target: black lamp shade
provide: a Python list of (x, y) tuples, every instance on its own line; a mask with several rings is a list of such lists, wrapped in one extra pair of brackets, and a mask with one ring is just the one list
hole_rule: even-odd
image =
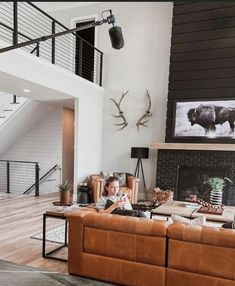
[(132, 147), (131, 150), (131, 158), (146, 159), (148, 159), (149, 155), (149, 148), (143, 147)]

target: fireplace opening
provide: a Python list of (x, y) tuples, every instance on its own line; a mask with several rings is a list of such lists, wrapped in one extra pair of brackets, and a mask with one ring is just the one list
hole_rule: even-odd
[[(177, 183), (177, 188), (175, 196), (176, 200), (184, 201), (192, 194), (208, 202), (210, 201), (210, 189), (209, 185), (205, 183), (210, 177), (217, 177), (222, 178), (226, 177), (228, 173), (228, 169), (223, 167), (214, 168), (208, 167), (203, 167), (203, 168), (196, 166), (197, 167), (178, 166)], [(227, 198), (227, 189), (225, 185), (223, 192), (223, 204), (227, 205), (226, 204)]]

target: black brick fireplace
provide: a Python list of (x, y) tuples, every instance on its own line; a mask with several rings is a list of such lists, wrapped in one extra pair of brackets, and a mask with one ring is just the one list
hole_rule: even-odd
[[(156, 185), (162, 189), (170, 189), (174, 191), (174, 199), (184, 200), (191, 188), (195, 191), (205, 193), (205, 199), (209, 198), (207, 190), (201, 190), (203, 181), (207, 178), (213, 176), (224, 177), (224, 176), (229, 178), (235, 183), (235, 152), (229, 151), (212, 151), (190, 150), (158, 150), (157, 168)], [(224, 191), (223, 203), (226, 205), (235, 205), (235, 184), (229, 184)]]
[[(208, 4), (206, 1), (184, 1), (183, 5), (175, 1), (173, 9), (172, 32), (170, 58), (170, 69), (168, 89), (168, 100), (167, 104), (165, 142), (160, 144), (156, 143), (154, 148), (158, 149), (158, 155), (156, 185), (162, 189), (172, 189), (175, 193), (175, 199), (183, 199), (191, 189), (199, 193), (207, 193), (201, 190), (201, 181), (208, 176), (216, 176), (223, 177), (224, 174), (234, 182), (234, 184), (228, 186), (224, 193), (224, 204), (229, 205), (235, 205), (235, 145), (235, 137), (229, 135), (213, 136), (210, 137), (198, 134), (185, 134), (185, 129), (180, 135), (175, 131), (176, 115), (176, 103), (182, 101), (198, 101), (198, 102), (228, 99), (234, 100), (235, 89), (234, 84), (234, 77), (231, 76), (231, 68), (235, 68), (235, 59), (230, 57), (234, 52), (235, 24), (223, 19), (235, 19), (235, 6), (230, 3), (221, 1)], [(193, 149), (191, 145), (196, 143), (201, 146)], [(160, 146), (162, 144), (172, 144), (172, 147)], [(180, 183), (181, 192), (177, 192)], [(185, 119), (185, 126), (190, 123)], [(203, 143), (205, 148), (211, 151), (204, 151)], [(214, 124), (218, 127), (215, 119)], [(222, 15), (219, 11), (224, 11)], [(211, 150), (216, 148), (216, 152)], [(198, 124), (203, 129), (202, 125)]]
[[(175, 194), (175, 200), (185, 201), (191, 194), (196, 196), (206, 201), (210, 202), (210, 186), (205, 182), (211, 177), (215, 177), (224, 178), (228, 176), (229, 172), (229, 168), (219, 167), (214, 168), (201, 166), (199, 167), (195, 166), (191, 167), (188, 166), (178, 165), (177, 188)], [(224, 187), (224, 197), (223, 195), (224, 200), (224, 204), (226, 203), (227, 193), (227, 188)]]

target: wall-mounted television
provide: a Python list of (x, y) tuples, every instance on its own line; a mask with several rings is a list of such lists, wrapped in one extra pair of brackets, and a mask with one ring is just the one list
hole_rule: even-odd
[(219, 139), (223, 140), (228, 139), (235, 139), (234, 122), (235, 124), (235, 99), (225, 99), (221, 100), (215, 99), (205, 100), (178, 100), (174, 101), (173, 138), (178, 139), (195, 139), (198, 141), (198, 139), (203, 139), (200, 141), (209, 141), (215, 139)]

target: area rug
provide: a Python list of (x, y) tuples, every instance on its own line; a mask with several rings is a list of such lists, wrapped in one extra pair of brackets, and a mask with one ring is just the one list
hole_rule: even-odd
[(63, 286), (73, 286), (77, 285), (82, 286), (102, 286), (117, 285), (115, 284), (107, 283), (91, 279), (89, 279), (77, 276), (72, 276), (68, 274), (63, 274), (56, 272), (52, 272), (37, 268), (21, 265), (14, 263), (1, 260), (0, 259), (0, 285), (3, 286)]
[[(65, 231), (65, 227), (63, 223), (62, 225), (60, 225), (47, 231), (46, 234), (46, 241), (55, 242), (60, 244), (64, 244)], [(31, 238), (42, 240), (43, 236), (43, 234), (42, 233), (35, 235), (31, 236)]]

